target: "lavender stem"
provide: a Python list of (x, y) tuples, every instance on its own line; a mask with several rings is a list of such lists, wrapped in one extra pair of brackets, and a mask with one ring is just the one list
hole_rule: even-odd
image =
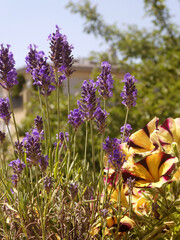
[(124, 142), (124, 138), (126, 129), (127, 120), (128, 118), (129, 108), (127, 106), (127, 109), (125, 119), (124, 127), (122, 139), (122, 144)]
[(56, 90), (57, 88), (57, 93), (56, 91), (57, 95), (56, 93), (57, 101), (57, 112), (58, 126), (58, 134), (60, 131), (60, 106), (59, 93), (59, 89), (58, 78), (58, 74), (56, 69), (55, 71), (55, 77), (57, 86)]
[(10, 108), (12, 113), (14, 125), (16, 133), (17, 139), (19, 142), (19, 136), (17, 128), (17, 126), (14, 113), (12, 102), (11, 98), (10, 91), (8, 91), (9, 95)]
[(12, 136), (10, 132), (10, 130), (8, 124), (7, 127), (10, 138), (12, 146), (13, 146), (14, 152), (15, 154), (15, 147), (13, 141)]
[(47, 96), (45, 98), (46, 105), (47, 115), (48, 126), (49, 140), (49, 147), (51, 147), (51, 142), (52, 144), (51, 139), (51, 134), (50, 121), (49, 110), (49, 106)]
[(95, 158), (94, 143), (94, 139), (93, 128), (93, 124), (91, 120), (90, 124), (91, 132), (92, 147), (92, 156), (93, 170), (93, 183), (95, 183)]

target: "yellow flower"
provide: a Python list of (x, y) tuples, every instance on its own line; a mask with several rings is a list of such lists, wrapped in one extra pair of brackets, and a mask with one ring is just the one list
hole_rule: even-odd
[(179, 167), (174, 174), (172, 180), (175, 181), (179, 181), (180, 179), (180, 167)]
[(137, 154), (148, 153), (152, 152), (152, 151), (157, 149), (157, 145), (154, 145), (151, 141), (150, 137), (151, 135), (154, 131), (157, 128), (159, 119), (156, 117), (150, 121), (144, 128), (139, 130), (133, 134), (129, 137), (129, 141), (128, 144), (130, 148), (129, 150), (131, 154)]
[[(106, 218), (106, 227), (104, 233), (105, 236), (110, 236), (114, 234), (115, 231), (116, 233), (116, 229), (118, 226), (117, 217), (115, 216), (110, 216)], [(132, 229), (135, 224), (135, 222), (133, 220), (126, 216), (124, 216), (124, 217), (120, 219), (119, 227), (118, 232), (118, 236), (122, 235), (120, 234), (126, 232)], [(95, 225), (90, 232), (91, 236), (95, 237), (95, 236), (99, 235), (102, 228), (101, 223), (99, 223)], [(112, 230), (113, 229), (115, 230)]]
[[(135, 222), (133, 220), (126, 216), (122, 217), (124, 218), (121, 218), (119, 225), (119, 227), (118, 231), (121, 232), (126, 232), (132, 229), (132, 228), (135, 224)], [(108, 228), (112, 228), (112, 227), (116, 228), (118, 224), (117, 219), (117, 217), (115, 216), (110, 216), (112, 217), (107, 217), (106, 220), (107, 226)]]
[(174, 167), (174, 164), (178, 162), (177, 158), (163, 152), (158, 152), (160, 153), (155, 153), (145, 157), (131, 166), (132, 167), (123, 170), (122, 172), (122, 176), (125, 182), (126, 182), (128, 178), (135, 179), (135, 186), (138, 187), (157, 187), (159, 188), (166, 182), (171, 179), (170, 175)]
[(154, 144), (159, 145), (166, 153), (170, 154), (174, 153), (173, 145), (177, 147), (178, 157), (180, 154), (180, 118), (173, 119), (171, 118), (167, 118), (164, 123), (160, 126), (158, 128), (151, 136), (151, 140), (152, 140)]
[[(105, 169), (105, 171), (108, 175), (107, 182), (107, 193), (108, 197), (110, 194), (110, 203), (111, 201), (114, 205), (114, 207), (117, 207), (118, 202), (119, 188), (119, 180), (121, 177), (121, 175), (116, 172), (115, 171), (113, 168), (109, 168), (109, 170), (107, 169)], [(121, 202), (122, 206), (128, 208), (129, 206), (125, 196), (124, 189), (123, 183), (122, 185), (121, 183)], [(104, 184), (106, 181), (106, 174), (104, 178)]]
[(141, 193), (141, 189), (135, 188), (133, 188), (132, 197), (132, 205), (133, 209), (136, 213), (140, 215), (145, 214), (147, 214), (149, 212), (150, 208), (150, 204), (145, 196)]

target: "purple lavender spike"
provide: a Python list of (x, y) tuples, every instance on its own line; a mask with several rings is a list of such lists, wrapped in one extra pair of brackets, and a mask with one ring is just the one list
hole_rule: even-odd
[(0, 84), (3, 88), (9, 91), (13, 86), (18, 84), (17, 77), (17, 73), (15, 67), (14, 68), (15, 63), (12, 52), (9, 51), (10, 45), (7, 45), (7, 47), (4, 47), (2, 43), (1, 45), (0, 54), (0, 79), (3, 81)]
[(84, 121), (83, 120), (83, 116), (82, 111), (81, 111), (78, 109), (73, 109), (75, 110), (69, 112), (71, 113), (68, 115), (68, 119), (69, 121), (67, 122), (71, 123), (72, 126), (75, 130), (76, 132), (78, 128)]
[(11, 117), (10, 115), (12, 114), (9, 112), (10, 105), (8, 96), (6, 99), (2, 98), (0, 98), (0, 118), (2, 118), (5, 122), (6, 125), (8, 125)]
[(84, 119), (87, 120), (92, 120), (95, 118), (95, 114), (96, 110), (99, 105), (99, 100), (96, 96), (96, 85), (93, 80), (90, 79), (89, 81), (84, 80), (82, 87), (81, 98), (77, 103), (79, 107), (79, 110), (82, 111), (83, 116), (84, 114)]
[(135, 83), (138, 81), (134, 78), (135, 77), (129, 74), (131, 73), (126, 73), (123, 81), (125, 84), (122, 92), (120, 96), (123, 98), (123, 99), (122, 103), (128, 108), (130, 108), (136, 105), (137, 94), (137, 90), (135, 86)]
[(112, 96), (112, 91), (114, 80), (113, 80), (111, 75), (110, 73), (111, 69), (111, 65), (108, 62), (104, 61), (101, 65), (102, 69), (101, 73), (98, 77), (96, 83), (96, 84), (99, 88), (98, 93), (99, 91), (100, 96), (101, 96), (105, 99), (106, 99)]
[(45, 55), (43, 51), (39, 51), (39, 52), (35, 49), (37, 48), (34, 44), (34, 48), (31, 44), (29, 47), (29, 52), (25, 59), (27, 65), (27, 69), (26, 71), (31, 73), (32, 76), (34, 81), (33, 85), (35, 85), (39, 86), (40, 90), (40, 92), (42, 95), (49, 96), (54, 89), (55, 91), (55, 86), (51, 85), (56, 83), (55, 82), (53, 71), (51, 67), (47, 62), (47, 57), (45, 57)]
[[(72, 52), (73, 46), (68, 44), (67, 38), (66, 36), (61, 34), (60, 32), (60, 28), (56, 25), (56, 32), (52, 34), (50, 34), (48, 38), (50, 41), (50, 47), (51, 51), (50, 54), (50, 58), (53, 63), (53, 68), (57, 71), (63, 73), (61, 74), (65, 74), (66, 77), (69, 77), (74, 71), (72, 68), (74, 57), (73, 59)], [(62, 82), (60, 81), (65, 79), (64, 78), (62, 79), (63, 78), (59, 79), (59, 82)]]

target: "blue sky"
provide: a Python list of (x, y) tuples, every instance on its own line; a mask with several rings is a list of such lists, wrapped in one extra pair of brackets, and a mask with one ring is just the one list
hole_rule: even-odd
[[(55, 27), (56, 23), (60, 27), (63, 34), (67, 35), (69, 43), (74, 45), (74, 49), (73, 54), (75, 58), (82, 57), (87, 57), (90, 51), (98, 51), (107, 49), (106, 45), (102, 43), (102, 39), (83, 33), (83, 19), (78, 15), (71, 14), (69, 10), (64, 8), (68, 0), (29, 0), (31, 1), (23, 0), (0, 0), (1, 11), (0, 20), (0, 43), (9, 44), (11, 45), (11, 51), (13, 52), (16, 63), (16, 67), (17, 69), (25, 65), (24, 59), (27, 54), (28, 50), (27, 48), (30, 43), (34, 43), (38, 46), (38, 50), (43, 50), (48, 56), (49, 46), (49, 42), (46, 40), (49, 34), (55, 31)], [(92, 0), (92, 4), (98, 4), (99, 12), (103, 15), (106, 22), (111, 23), (116, 22), (119, 27), (123, 28), (128, 24), (136, 24), (140, 27), (151, 28), (150, 19), (144, 16), (143, 5), (143, 0)], [(180, 25), (180, 1), (176, 0), (166, 0), (171, 12), (174, 16), (174, 21)], [(77, 3), (77, 0), (73, 1)]]

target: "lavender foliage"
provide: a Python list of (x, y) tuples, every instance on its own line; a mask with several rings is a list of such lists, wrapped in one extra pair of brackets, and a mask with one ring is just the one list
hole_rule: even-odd
[(111, 69), (111, 65), (108, 62), (104, 61), (101, 65), (102, 69), (101, 73), (98, 77), (96, 83), (96, 84), (99, 88), (98, 93), (99, 91), (100, 96), (101, 96), (105, 99), (106, 99), (112, 96), (112, 91), (114, 80), (113, 80), (111, 75), (110, 73)]
[(17, 75), (15, 67), (15, 63), (12, 52), (9, 51), (10, 45), (7, 45), (5, 48), (2, 43), (1, 45), (0, 54), (0, 78), (2, 82), (0, 85), (5, 89), (9, 91), (13, 86), (18, 84), (17, 77)]
[(131, 73), (126, 73), (123, 81), (121, 82), (124, 82), (124, 87), (122, 92), (120, 96), (123, 98), (122, 104), (126, 106), (128, 108), (130, 108), (136, 105), (137, 94), (137, 90), (135, 84), (138, 81), (134, 78), (135, 77), (129, 74)]
[(89, 82), (85, 80), (84, 81), (82, 86), (81, 99), (77, 101), (78, 107), (79, 105), (79, 110), (81, 110), (84, 116), (84, 119), (87, 120), (92, 120), (94, 119), (96, 114), (95, 113), (98, 106), (99, 108), (99, 100), (96, 96), (96, 85), (93, 80), (90, 79)]
[(3, 99), (5, 98), (0, 98), (0, 118), (2, 118), (5, 122), (5, 123), (7, 126), (10, 120), (11, 116), (10, 117), (11, 113), (9, 111), (10, 105), (8, 96), (7, 98)]
[(71, 195), (72, 199), (74, 199), (78, 193), (78, 185), (75, 181), (74, 183), (71, 183), (69, 188)]

